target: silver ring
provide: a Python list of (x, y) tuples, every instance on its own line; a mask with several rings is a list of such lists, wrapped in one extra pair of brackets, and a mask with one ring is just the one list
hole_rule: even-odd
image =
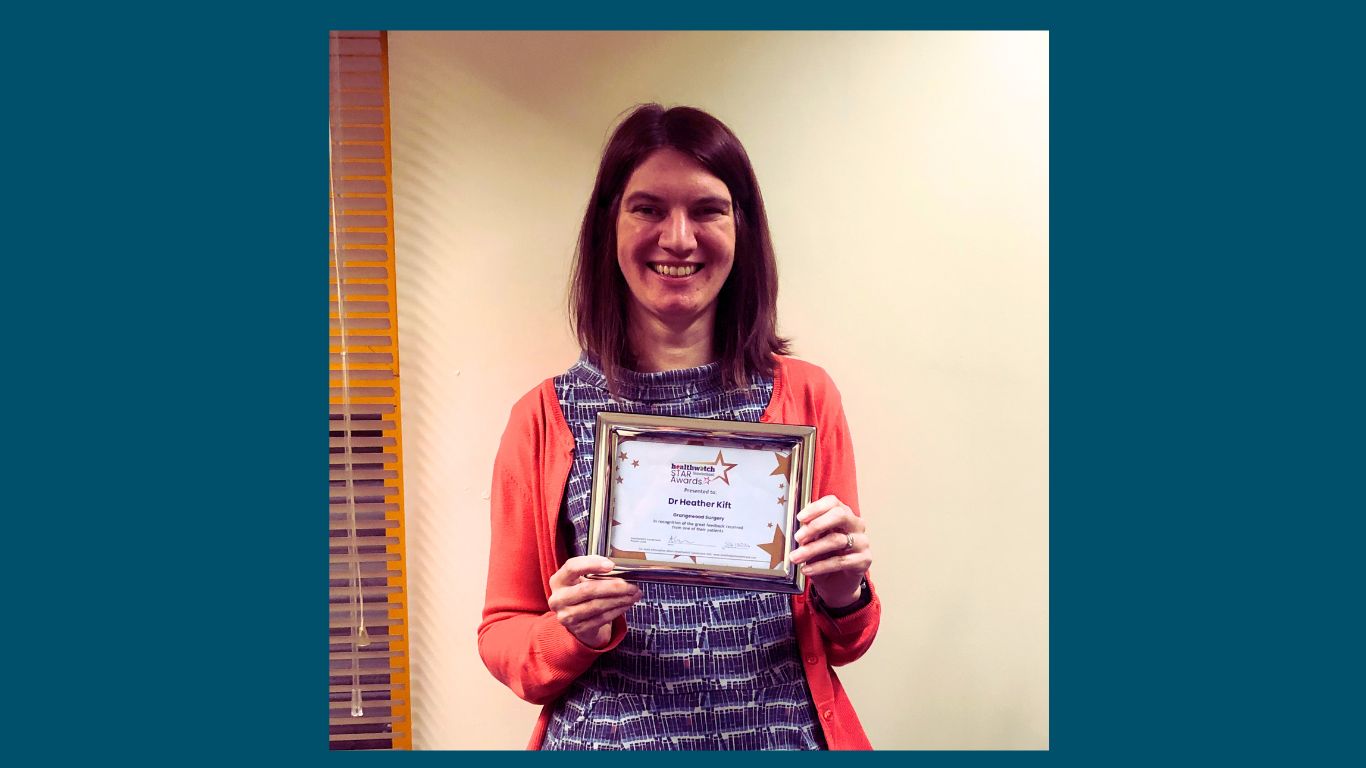
[(853, 548), (854, 544), (852, 534), (846, 532), (847, 541), (845, 549), (849, 549)]

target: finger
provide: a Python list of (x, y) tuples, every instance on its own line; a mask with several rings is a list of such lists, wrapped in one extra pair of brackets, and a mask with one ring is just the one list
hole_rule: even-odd
[(808, 577), (826, 576), (839, 572), (860, 574), (869, 570), (871, 563), (871, 557), (865, 552), (842, 555), (834, 555), (818, 561), (808, 563), (802, 566), (802, 573)]
[(816, 539), (835, 531), (858, 533), (865, 530), (865, 524), (847, 506), (840, 506), (827, 512), (803, 525), (797, 532), (796, 539), (799, 544), (806, 544)]
[(630, 608), (630, 604), (625, 604), (611, 609), (602, 613), (595, 615), (592, 619), (575, 626), (566, 625), (572, 632), (576, 629), (580, 632), (593, 631), (606, 624), (608, 624), (624, 614)]
[(603, 623), (609, 623), (621, 616), (630, 608), (630, 604), (628, 604), (602, 614), (602, 619)]
[(581, 556), (569, 559), (550, 579), (550, 585), (553, 590), (561, 586), (571, 586), (578, 583), (584, 576), (590, 573), (608, 573), (614, 568), (614, 563), (607, 558), (596, 556)]
[(797, 515), (798, 521), (805, 523), (840, 505), (838, 498), (833, 495), (828, 495), (810, 503)]
[(809, 542), (791, 552), (790, 561), (795, 563), (812, 562), (823, 559), (833, 554), (850, 553), (867, 549), (868, 543), (866, 536), (861, 533), (849, 533), (842, 531), (836, 531)]
[(613, 618), (622, 614), (632, 605), (639, 600), (639, 596), (622, 596), (609, 599), (601, 599), (578, 605), (572, 606), (556, 611), (556, 616), (560, 623), (572, 630), (594, 629), (612, 618), (602, 618), (609, 615)]
[(637, 586), (618, 579), (605, 579), (601, 580), (588, 580), (572, 587), (561, 587), (553, 592), (548, 600), (550, 608), (557, 611), (579, 605), (591, 603), (593, 600), (627, 598), (638, 599), (642, 594)]
[(564, 587), (552, 593), (553, 602), (558, 607), (576, 605), (590, 602), (594, 600), (624, 598), (638, 599), (642, 593), (639, 587), (618, 578), (586, 580), (571, 587)]

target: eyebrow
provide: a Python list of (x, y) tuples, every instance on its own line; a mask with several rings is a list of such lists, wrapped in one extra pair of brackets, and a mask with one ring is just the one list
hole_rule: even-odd
[[(661, 203), (665, 202), (663, 198), (644, 191), (636, 191), (629, 195), (622, 204), (630, 204), (636, 202), (642, 202)], [(690, 205), (703, 205), (707, 204), (720, 205), (728, 207), (732, 205), (732, 200), (723, 197), (713, 196), (705, 196), (692, 201)]]
[(705, 196), (694, 201), (694, 204), (709, 204), (716, 205), (729, 206), (733, 203), (730, 199), (714, 196)]

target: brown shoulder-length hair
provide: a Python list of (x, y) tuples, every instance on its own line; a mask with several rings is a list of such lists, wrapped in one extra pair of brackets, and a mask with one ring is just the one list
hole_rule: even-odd
[(639, 105), (617, 127), (605, 149), (580, 231), (573, 264), (569, 298), (570, 319), (582, 348), (597, 357), (612, 392), (617, 392), (618, 371), (636, 365), (627, 332), (629, 288), (619, 267), (617, 257), (616, 225), (623, 191), (633, 171), (653, 153), (667, 147), (688, 155), (726, 184), (731, 195), (736, 227), (735, 257), (732, 269), (719, 294), (713, 346), (719, 361), (724, 384), (729, 388), (748, 386), (751, 375), (773, 376), (775, 354), (789, 354), (789, 340), (777, 336), (777, 268), (762, 196), (747, 153), (734, 133), (718, 119), (699, 109), (681, 106), (665, 109), (657, 103)]

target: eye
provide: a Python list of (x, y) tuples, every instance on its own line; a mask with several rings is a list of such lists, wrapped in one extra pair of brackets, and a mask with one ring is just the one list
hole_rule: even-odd
[(660, 210), (654, 206), (650, 205), (640, 205), (633, 208), (633, 212), (646, 216), (652, 217), (660, 215)]

